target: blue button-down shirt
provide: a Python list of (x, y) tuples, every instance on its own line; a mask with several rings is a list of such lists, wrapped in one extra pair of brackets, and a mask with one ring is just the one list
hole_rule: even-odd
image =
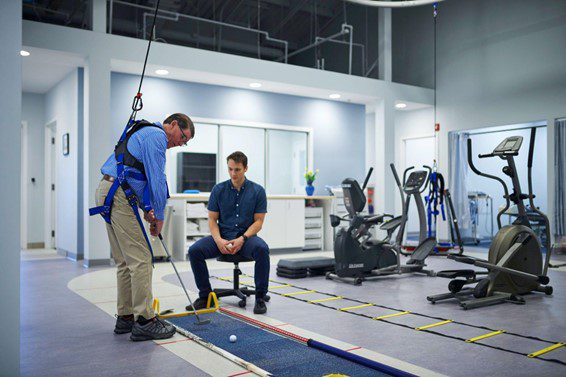
[[(165, 171), (165, 167), (167, 144), (167, 137), (161, 124), (157, 122), (158, 127), (147, 126), (135, 132), (128, 141), (127, 150), (139, 161), (143, 163), (146, 174), (147, 181), (140, 181), (131, 177), (126, 177), (127, 183), (131, 186), (141, 203), (143, 199), (143, 193), (146, 185), (149, 184), (150, 192), (150, 204), (154, 211), (155, 217), (159, 220), (164, 220), (164, 211), (168, 196), (168, 192)], [(113, 152), (101, 168), (101, 173), (116, 177), (117, 175), (117, 167), (114, 153)], [(139, 171), (131, 167), (125, 166), (125, 170)]]
[(267, 202), (265, 190), (261, 185), (246, 179), (239, 191), (234, 188), (230, 180), (219, 183), (214, 186), (210, 195), (208, 206), (208, 211), (219, 212), (219, 218), (218, 223), (221, 237), (228, 240), (237, 238), (243, 234), (254, 222), (254, 214), (259, 213), (267, 213)]

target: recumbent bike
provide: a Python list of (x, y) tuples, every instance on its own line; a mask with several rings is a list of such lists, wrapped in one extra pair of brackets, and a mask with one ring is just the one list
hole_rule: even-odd
[[(413, 167), (406, 169), (404, 176), (404, 184), (402, 188), (393, 163), (391, 169), (397, 181), (403, 203), (403, 215), (395, 217), (389, 214), (375, 215), (361, 215), (366, 203), (366, 198), (363, 192), (374, 168), (369, 169), (362, 188), (354, 178), (347, 178), (342, 183), (344, 202), (348, 215), (344, 218), (330, 214), (332, 227), (338, 227), (342, 221), (349, 221), (348, 227), (339, 229), (336, 235), (334, 243), (335, 267), (335, 273), (327, 273), (326, 279), (349, 282), (359, 286), (365, 280), (386, 275), (409, 273), (424, 273), (430, 276), (434, 276), (434, 272), (426, 270), (424, 260), (434, 249), (436, 242), (425, 237), (419, 244), (405, 265), (401, 264), (400, 257), (403, 253), (401, 249), (401, 242), (407, 218), (410, 196), (415, 196), (416, 201), (422, 203), (419, 190), (426, 180), (427, 172), (422, 170), (413, 171), (407, 179), (407, 174)], [(383, 240), (374, 239), (371, 233), (371, 229), (380, 224), (380, 229), (388, 233)], [(400, 226), (396, 241), (392, 242), (393, 235)], [(404, 190), (408, 194), (405, 201)]]

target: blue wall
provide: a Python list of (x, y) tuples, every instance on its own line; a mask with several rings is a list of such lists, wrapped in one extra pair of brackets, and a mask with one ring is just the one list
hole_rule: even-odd
[[(318, 194), (325, 194), (324, 185), (338, 185), (345, 177), (364, 178), (365, 162), (365, 107), (361, 105), (249, 90), (147, 77), (144, 81), (143, 92), (144, 108), (137, 117), (160, 122), (170, 113), (183, 112), (190, 116), (197, 117), (270, 123), (312, 128), (314, 132), (314, 167), (320, 170), (315, 186)], [(111, 77), (111, 120), (117, 140), (129, 116), (132, 98), (139, 84), (139, 76), (119, 73), (113, 73)], [(107, 147), (109, 154), (113, 147), (110, 143)]]

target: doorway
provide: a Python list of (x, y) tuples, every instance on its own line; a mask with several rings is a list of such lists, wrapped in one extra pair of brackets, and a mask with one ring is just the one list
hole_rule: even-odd
[[(409, 167), (414, 166), (415, 170), (422, 170), (422, 166), (425, 165), (432, 167), (435, 157), (435, 139), (434, 135), (408, 138), (403, 140), (404, 154), (404, 161), (403, 168), (406, 169)], [(406, 227), (405, 238), (409, 241), (418, 241), (419, 235), (419, 221), (417, 207), (413, 199), (409, 208), (408, 217), (408, 221)], [(404, 176), (401, 170), (399, 173), (400, 177)]]

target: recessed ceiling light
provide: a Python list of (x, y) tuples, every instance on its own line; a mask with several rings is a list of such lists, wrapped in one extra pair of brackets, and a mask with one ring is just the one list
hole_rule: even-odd
[(407, 106), (407, 104), (405, 103), (397, 103), (395, 106), (396, 108), (401, 109), (406, 108)]
[(169, 71), (165, 69), (157, 69), (155, 72), (156, 74), (161, 75), (165, 75), (169, 74)]
[(330, 94), (329, 97), (329, 98), (333, 99), (337, 99), (341, 98), (341, 95), (336, 93), (332, 93), (334, 94)]
[(25, 57), (30, 56), (30, 52), (29, 52), (25, 50), (21, 50), (20, 53), (21, 56)]
[(254, 83), (250, 83), (249, 86), (252, 88), (258, 88), (262, 87), (262, 84), (257, 82), (252, 82)]

